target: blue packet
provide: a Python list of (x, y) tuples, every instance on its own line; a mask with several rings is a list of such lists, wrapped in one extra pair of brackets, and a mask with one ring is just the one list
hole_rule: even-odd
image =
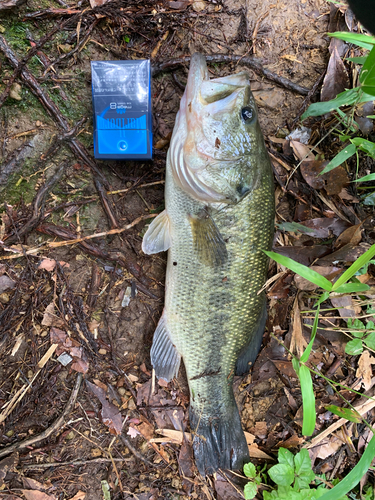
[(149, 60), (128, 60), (124, 61), (91, 61), (93, 106), (94, 116), (94, 157), (100, 159), (141, 160), (152, 159), (152, 124), (151, 101), (151, 77)]

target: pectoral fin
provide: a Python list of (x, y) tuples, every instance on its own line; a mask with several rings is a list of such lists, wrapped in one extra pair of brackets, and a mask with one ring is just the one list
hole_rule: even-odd
[(151, 351), (151, 361), (157, 378), (162, 378), (169, 382), (172, 379), (177, 375), (179, 369), (181, 357), (171, 339), (165, 320), (165, 315), (164, 312), (160, 319), (157, 327), (155, 331)]
[(171, 244), (169, 218), (165, 209), (152, 221), (147, 230), (143, 238), (142, 245), (142, 249), (145, 254), (153, 254), (168, 250)]
[(228, 257), (226, 245), (220, 232), (210, 215), (204, 209), (196, 216), (189, 216), (189, 219), (192, 231), (194, 248), (200, 261), (207, 265), (212, 267), (219, 266), (225, 263)]

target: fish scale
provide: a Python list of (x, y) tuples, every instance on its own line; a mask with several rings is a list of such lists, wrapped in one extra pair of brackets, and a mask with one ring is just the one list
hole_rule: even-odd
[[(265, 282), (268, 266), (268, 259), (263, 251), (269, 249), (272, 241), (274, 217), (273, 177), (261, 130), (256, 119), (244, 125), (240, 118), (241, 110), (246, 106), (247, 114), (256, 113), (255, 103), (250, 92), (248, 80), (242, 74), (230, 76), (230, 92), (238, 92), (231, 98), (227, 91), (222, 100), (214, 94), (214, 107), (199, 95), (200, 78), (204, 83), (208, 81), (203, 55), (195, 54), (192, 59), (187, 86), (176, 122), (167, 159), (165, 194), (166, 211), (154, 220), (144, 237), (143, 248), (146, 253), (169, 249), (166, 277), (166, 290), (164, 311), (154, 336), (151, 358), (157, 376), (169, 380), (177, 374), (181, 357), (185, 366), (190, 392), (190, 422), (196, 463), (201, 474), (211, 473), (220, 468), (240, 468), (248, 458), (248, 450), (233, 392), (234, 373), (243, 374), (255, 360), (262, 340), (266, 315), (264, 294), (259, 292)], [(211, 80), (214, 93), (216, 81), (226, 90), (226, 82), (217, 80)], [(205, 155), (200, 149), (202, 142), (209, 145)], [(190, 112), (196, 114), (201, 123), (188, 116)]]

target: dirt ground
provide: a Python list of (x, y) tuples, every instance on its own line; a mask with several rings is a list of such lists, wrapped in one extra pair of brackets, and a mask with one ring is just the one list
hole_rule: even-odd
[[(345, 23), (342, 13), (324, 0), (257, 1), (253, 0), (211, 0), (195, 2), (111, 1), (101, 6), (84, 0), (77, 2), (30, 0), (0, 12), (0, 68), (0, 197), (2, 205), (0, 232), (0, 454), (0, 498), (55, 499), (223, 499), (242, 498), (244, 479), (224, 471), (202, 480), (193, 463), (191, 445), (181, 431), (188, 431), (188, 393), (183, 371), (169, 384), (153, 383), (149, 354), (154, 330), (162, 311), (166, 255), (145, 256), (141, 250), (142, 236), (152, 214), (162, 211), (166, 152), (186, 80), (188, 64), (180, 61), (171, 71), (167, 63), (197, 51), (218, 56), (209, 67), (213, 78), (248, 68), (266, 142), (274, 162), (278, 222), (326, 218), (330, 225), (323, 236), (276, 232), (275, 246), (296, 247), (309, 263), (332, 253), (339, 234), (367, 219), (369, 214), (354, 201), (355, 193), (347, 191), (347, 199), (325, 191), (312, 189), (298, 171), (284, 190), (280, 188), (298, 161), (285, 138), (309, 102), (316, 100), (329, 57), (327, 31)], [(295, 283), (292, 274), (285, 273), (268, 287), (269, 315), (262, 351), (251, 374), (236, 381), (236, 395), (255, 464), (272, 463), (279, 445), (295, 451), (306, 442), (301, 435), (301, 392), (287, 352), (270, 334), (288, 343), (298, 327), (307, 336), (309, 331), (298, 322), (299, 310), (311, 308), (311, 292)], [(97, 161), (93, 159), (90, 61), (95, 60), (134, 59), (151, 58), (155, 74), (152, 84), (154, 141), (154, 160), (145, 162)], [(314, 361), (324, 372), (348, 385), (359, 383), (354, 357), (345, 356), (343, 334), (329, 329), (328, 320), (320, 330)], [(351, 468), (365, 441), (349, 454), (334, 439), (332, 453), (315, 450), (314, 461), (319, 470), (341, 475)], [(319, 432), (332, 422), (323, 405), (336, 401), (321, 379), (315, 381)], [(245, 63), (250, 58), (257, 58), (262, 67), (300, 87), (293, 91)], [(372, 226), (369, 222), (355, 247), (358, 256), (374, 240)], [(30, 49), (39, 42), (34, 55), (19, 65)], [(327, 155), (333, 153), (336, 144), (326, 143)], [(281, 271), (273, 264), (270, 268), (270, 277)], [(313, 126), (313, 134), (324, 136), (323, 130)], [(98, 233), (105, 236), (71, 242)], [(11, 94), (4, 100), (1, 95), (11, 86)], [(358, 312), (359, 301), (347, 305)], [(340, 321), (332, 312), (331, 323)], [(317, 246), (328, 250), (316, 254)], [(347, 254), (339, 261), (351, 262)]]

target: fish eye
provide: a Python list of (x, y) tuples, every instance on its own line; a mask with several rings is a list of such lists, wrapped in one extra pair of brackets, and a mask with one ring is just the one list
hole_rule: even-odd
[(247, 106), (241, 109), (241, 116), (245, 123), (248, 124), (252, 122), (255, 116), (255, 113), (252, 107)]

